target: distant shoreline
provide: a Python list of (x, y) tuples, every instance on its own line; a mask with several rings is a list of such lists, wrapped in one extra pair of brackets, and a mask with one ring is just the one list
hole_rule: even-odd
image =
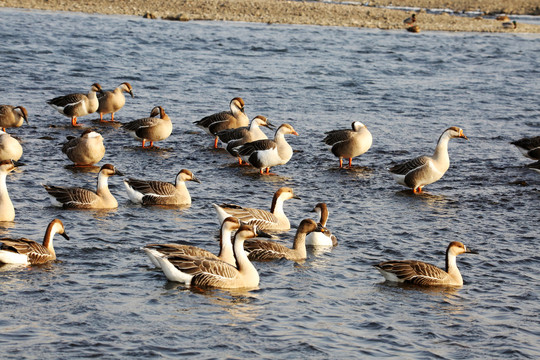
[[(91, 13), (114, 15), (148, 16), (152, 18), (184, 21), (199, 20), (233, 21), (286, 24), (357, 27), (361, 28), (398, 29), (406, 29), (403, 20), (414, 12), (380, 7), (391, 5), (397, 7), (420, 8), (417, 14), (417, 24), (422, 31), (504, 32), (519, 33), (540, 33), (540, 25), (518, 23), (516, 29), (503, 28), (502, 21), (495, 20), (494, 16), (478, 18), (426, 13), (425, 9), (447, 9), (448, 5), (446, 0), (380, 0), (362, 1), (362, 5), (368, 2), (369, 6), (356, 5), (354, 0), (346, 3), (312, 1), (260, 0), (196, 0), (192, 1), (178, 0), (131, 0), (127, 1), (97, 0), (86, 2), (59, 0), (0, 0), (0, 7)], [(507, 13), (512, 21), (512, 14), (540, 14), (540, 9), (537, 0), (514, 0), (511, 5), (506, 5), (504, 0), (453, 0), (451, 9), (457, 12), (468, 11), (479, 11), (489, 14)]]

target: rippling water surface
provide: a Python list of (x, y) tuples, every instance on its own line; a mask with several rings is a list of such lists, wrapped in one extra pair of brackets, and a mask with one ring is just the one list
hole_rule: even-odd
[[(540, 38), (536, 35), (449, 33), (410, 34), (400, 31), (214, 22), (171, 22), (122, 17), (1, 9), (0, 14), (0, 103), (26, 106), (31, 124), (9, 131), (23, 141), (25, 167), (8, 177), (8, 188), (17, 212), (16, 222), (0, 229), (0, 236), (24, 236), (41, 241), (47, 222), (56, 217), (63, 221), (72, 240), (54, 239), (59, 262), (26, 268), (0, 268), (0, 346), (3, 358), (101, 358), (366, 358), (539, 358), (540, 354), (538, 222), (540, 175), (523, 167), (528, 162), (509, 142), (521, 137), (540, 135), (538, 96), (540, 92)], [(249, 292), (193, 291), (167, 281), (162, 273), (153, 268), (139, 247), (150, 242), (185, 242), (217, 251), (217, 222), (211, 203), (226, 201), (267, 208), (274, 192), (280, 186), (292, 186), (302, 199), (288, 201), (284, 207), (293, 224), (313, 215), (309, 211), (317, 201), (327, 202), (331, 211), (328, 226), (341, 241), (331, 252), (309, 254), (304, 264), (285, 261), (255, 264), (261, 275), (260, 288)], [(154, 105), (162, 105), (173, 120), (174, 131), (158, 151), (141, 151), (134, 140), (117, 127), (97, 125), (95, 115), (80, 118), (80, 123), (97, 128), (104, 135), (107, 152), (100, 164), (111, 163), (131, 177), (171, 181), (181, 168), (191, 169), (203, 184), (188, 183), (194, 202), (189, 209), (142, 208), (129, 203), (119, 177), (110, 178), (110, 186), (120, 203), (114, 211), (65, 211), (51, 207), (41, 183), (95, 187), (96, 172), (75, 172), (60, 149), (66, 136), (81, 133), (46, 103), (47, 99), (72, 92), (86, 92), (94, 81), (110, 90), (126, 80), (132, 84), (135, 95), (115, 117), (120, 123), (147, 116)], [(226, 109), (232, 97), (243, 96), (248, 116), (265, 115), (274, 123), (290, 122), (301, 136), (287, 138), (296, 151), (288, 164), (274, 169), (278, 176), (259, 177), (253, 169), (241, 168), (222, 150), (211, 150), (211, 139), (191, 123), (203, 116)], [(457, 260), (466, 284), (460, 289), (423, 289), (389, 285), (371, 264), (390, 259), (421, 259), (443, 267), (446, 245), (456, 239), (480, 251), (479, 255), (463, 255)], [(461, 126), (471, 141), (453, 140), (449, 147), (451, 166), (444, 178), (417, 196), (393, 182), (386, 169), (391, 163), (432, 152), (440, 132), (452, 125)], [(337, 160), (321, 141), (326, 130), (348, 128), (355, 119), (366, 124), (374, 136), (373, 147), (354, 161), (352, 170), (339, 170)], [(280, 237), (289, 245), (294, 229)]]

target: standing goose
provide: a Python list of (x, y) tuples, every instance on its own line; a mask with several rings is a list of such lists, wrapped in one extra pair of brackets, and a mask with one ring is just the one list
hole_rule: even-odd
[(194, 181), (200, 184), (200, 180), (195, 177), (191, 171), (183, 169), (177, 175), (174, 184), (168, 182), (139, 180), (130, 178), (123, 181), (126, 188), (129, 199), (136, 204), (149, 205), (191, 205), (191, 198), (185, 183), (187, 181)]
[[(172, 121), (161, 106), (155, 106), (151, 112), (150, 117), (132, 121), (126, 124), (122, 125), (124, 129), (131, 133), (134, 138), (142, 141), (142, 148), (145, 148), (145, 142), (150, 141), (150, 147), (154, 147), (153, 143), (156, 141), (160, 141), (168, 138), (172, 132)], [(159, 118), (155, 117), (159, 114)]]
[(13, 221), (15, 217), (15, 211), (11, 200), (9, 196), (6, 184), (6, 179), (8, 174), (16, 168), (16, 164), (11, 160), (5, 160), (0, 162), (0, 221)]
[(99, 103), (95, 92), (101, 91), (101, 86), (97, 83), (93, 83), (88, 94), (76, 93), (58, 97), (49, 100), (46, 102), (60, 113), (71, 118), (71, 122), (72, 126), (81, 126), (77, 122), (77, 118), (93, 113), (98, 109)]
[(217, 213), (218, 218), (221, 224), (227, 217), (232, 216), (237, 218), (243, 223), (252, 225), (256, 225), (258, 229), (272, 231), (286, 231), (290, 229), (290, 223), (283, 210), (283, 204), (285, 200), (292, 199), (301, 199), (295, 195), (292, 189), (288, 187), (280, 187), (273, 196), (270, 212), (259, 209), (243, 207), (238, 205), (230, 204), (213, 205)]
[(502, 23), (502, 26), (506, 29), (516, 29), (517, 27), (517, 22), (514, 20), (515, 21), (507, 22)]
[(315, 231), (320, 232), (326, 231), (326, 229), (311, 219), (304, 219), (299, 225), (294, 240), (293, 247), (292, 249), (273, 241), (256, 239), (249, 240), (244, 243), (244, 248), (247, 253), (250, 260), (263, 261), (274, 260), (284, 258), (288, 260), (297, 261), (305, 260), (307, 256), (306, 245), (306, 235)]
[(22, 147), (18, 140), (3, 131), (0, 131), (0, 161), (8, 160), (12, 160), (16, 161), (20, 159), (23, 153)]
[(443, 132), (439, 139), (433, 157), (421, 156), (401, 164), (397, 164), (389, 169), (397, 183), (412, 188), (414, 193), (421, 193), (423, 187), (440, 179), (445, 173), (449, 167), (448, 143), (451, 138), (463, 138), (469, 140), (464, 134), (462, 129), (458, 127), (450, 127)]
[(416, 21), (416, 15), (414, 12), (410, 17), (406, 18), (403, 22), (404, 25), (408, 26), (412, 26)]
[(70, 187), (72, 188), (44, 185), (44, 187), (51, 197), (51, 202), (53, 206), (63, 207), (65, 209), (113, 209), (118, 207), (117, 201), (111, 193), (108, 187), (108, 177), (115, 175), (123, 176), (123, 174), (110, 164), (106, 164), (101, 167), (98, 175), (97, 192), (88, 189), (77, 187)]
[(358, 121), (352, 122), (352, 130), (347, 129), (343, 130), (337, 130), (329, 131), (323, 141), (328, 145), (332, 146), (331, 150), (334, 155), (339, 158), (340, 169), (343, 167), (343, 158), (349, 158), (349, 169), (352, 165), (352, 158), (363, 154), (368, 151), (372, 144), (372, 136), (366, 126)]
[(261, 125), (273, 130), (273, 125), (269, 122), (267, 118), (261, 115), (259, 115), (252, 119), (249, 127), (238, 127), (240, 128), (222, 130), (216, 134), (223, 143), (227, 143), (226, 150), (233, 156), (238, 157), (239, 164), (242, 164), (242, 160), (239, 156), (236, 148), (246, 143), (266, 139), (268, 138), (260, 128)]
[(199, 127), (205, 130), (210, 135), (215, 137), (214, 144), (214, 148), (217, 148), (219, 138), (216, 134), (222, 130), (248, 126), (249, 122), (249, 119), (245, 113), (244, 109), (245, 105), (243, 99), (239, 97), (235, 97), (230, 102), (230, 111), (225, 111), (213, 114), (205, 117), (200, 120), (193, 122)]
[(5, 133), (7, 127), (18, 127), (22, 126), (22, 125), (25, 120), (28, 125), (28, 114), (26, 109), (22, 106), (0, 105), (0, 126)]
[(393, 261), (387, 261), (374, 265), (388, 281), (413, 284), (427, 286), (463, 286), (463, 280), (459, 270), (456, 264), (456, 257), (461, 254), (466, 253), (478, 254), (477, 252), (470, 249), (460, 242), (454, 241), (449, 244), (446, 253), (446, 268), (443, 270), (431, 264), (415, 260)]
[(269, 174), (270, 167), (285, 164), (291, 159), (293, 152), (291, 147), (287, 142), (284, 135), (288, 134), (299, 135), (290, 124), (282, 124), (276, 131), (273, 140), (267, 139), (246, 143), (237, 148), (237, 152), (244, 161), (248, 162), (253, 166), (259, 169), (261, 175), (264, 173), (264, 169), (266, 168), (266, 174)]
[(63, 144), (62, 151), (76, 166), (90, 166), (99, 162), (105, 156), (105, 149), (102, 135), (92, 130), (88, 129), (82, 133), (80, 137), (70, 136), (67, 137), (67, 142)]
[(40, 244), (32, 240), (25, 238), (14, 239), (4, 238), (0, 238), (0, 263), (28, 265), (42, 264), (57, 259), (53, 245), (53, 238), (55, 234), (59, 234), (69, 241), (69, 237), (65, 231), (63, 223), (59, 219), (55, 219), (49, 223), (44, 236), (43, 244)]
[(223, 223), (220, 230), (220, 251), (217, 256), (209, 251), (191, 245), (175, 244), (152, 244), (146, 245), (143, 249), (151, 261), (156, 267), (161, 268), (160, 264), (156, 257), (163, 256), (179, 255), (184, 256), (193, 256), (206, 258), (216, 260), (220, 260), (232, 265), (236, 266), (231, 238), (232, 232), (238, 230), (240, 226), (240, 221), (237, 219), (229, 216)]
[[(337, 238), (328, 230), (323, 232), (313, 232), (309, 233), (306, 237), (306, 246), (337, 246), (338, 242)], [(318, 222), (322, 227), (326, 228), (326, 225), (329, 213), (326, 203), (318, 203), (312, 211), (317, 213), (320, 217), (319, 222)]]
[(125, 97), (123, 93), (125, 92), (130, 94), (133, 99), (134, 96), (133, 91), (131, 86), (128, 82), (124, 82), (112, 91), (103, 91), (98, 95), (98, 99), (99, 105), (97, 111), (100, 115), (100, 121), (104, 123), (103, 115), (111, 113), (111, 122), (115, 121), (114, 120), (114, 113), (120, 110), (125, 104)]
[(235, 289), (244, 288), (256, 288), (259, 284), (259, 275), (256, 269), (248, 258), (244, 250), (244, 240), (258, 236), (252, 226), (248, 225), (241, 225), (235, 235), (234, 240), (233, 248), (235, 259), (237, 265), (235, 266), (229, 264), (224, 261), (198, 257), (180, 256), (173, 255), (168, 257), (163, 255), (157, 257), (162, 269), (168, 280), (184, 283), (187, 286)]
[(540, 160), (540, 136), (529, 138), (524, 138), (511, 142), (511, 144), (515, 145), (525, 157), (535, 160)]

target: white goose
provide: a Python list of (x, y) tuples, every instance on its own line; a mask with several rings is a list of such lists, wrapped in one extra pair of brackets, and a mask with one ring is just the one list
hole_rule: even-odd
[(22, 106), (0, 105), (0, 126), (5, 133), (7, 127), (18, 127), (22, 126), (22, 125), (25, 120), (28, 125), (28, 114), (26, 109)]
[(272, 231), (286, 231), (290, 229), (290, 222), (283, 210), (284, 201), (291, 199), (300, 199), (290, 187), (280, 187), (273, 196), (270, 212), (264, 210), (239, 206), (240, 205), (229, 204), (213, 205), (217, 213), (218, 218), (221, 224), (227, 217), (232, 216), (237, 218), (243, 223), (252, 225), (256, 225), (258, 229)]
[(374, 265), (388, 281), (413, 284), (427, 286), (463, 286), (463, 280), (459, 270), (456, 264), (456, 257), (461, 254), (468, 253), (477, 254), (477, 252), (468, 248), (463, 243), (456, 241), (452, 241), (448, 246), (446, 253), (446, 268), (443, 270), (431, 264), (419, 261), (412, 260), (396, 261), (387, 261)]
[(104, 123), (103, 115), (111, 113), (111, 122), (114, 122), (114, 114), (122, 108), (125, 104), (125, 97), (123, 93), (126, 92), (130, 94), (133, 99), (133, 90), (131, 86), (128, 82), (124, 82), (112, 91), (103, 91), (98, 95), (98, 99), (99, 105), (97, 111), (100, 115), (100, 121)]
[(133, 203), (145, 205), (191, 205), (191, 197), (185, 183), (187, 181), (192, 181), (200, 183), (200, 180), (195, 177), (192, 172), (186, 169), (182, 169), (177, 175), (175, 179), (175, 184), (159, 181), (150, 181), (134, 179), (125, 179), (124, 183), (129, 198)]
[(0, 130), (0, 161), (8, 160), (12, 160), (16, 161), (20, 159), (23, 153), (23, 149), (19, 141), (3, 131)]
[(349, 158), (349, 169), (352, 165), (352, 158), (359, 156), (368, 151), (372, 144), (372, 135), (364, 124), (358, 121), (352, 122), (352, 130), (347, 129), (343, 130), (337, 130), (329, 131), (323, 141), (328, 145), (332, 146), (331, 150), (334, 155), (339, 158), (340, 168), (343, 168), (343, 158)]
[(235, 289), (245, 288), (246, 289), (256, 288), (259, 284), (259, 275), (256, 269), (248, 258), (244, 249), (244, 240), (258, 236), (252, 226), (248, 225), (241, 225), (235, 235), (233, 247), (235, 259), (237, 265), (236, 267), (220, 260), (214, 260), (206, 258), (173, 255), (168, 257), (163, 255), (156, 257), (159, 263), (163, 272), (169, 280), (183, 283), (187, 286)]
[(88, 94), (76, 93), (57, 97), (47, 101), (47, 103), (63, 115), (70, 117), (72, 126), (81, 126), (77, 122), (77, 118), (96, 112), (98, 108), (99, 104), (96, 93), (101, 90), (101, 86), (97, 83), (93, 83)]
[(0, 221), (13, 221), (15, 217), (15, 211), (7, 189), (6, 182), (7, 175), (16, 168), (16, 164), (11, 160), (5, 160), (0, 162)]
[[(337, 238), (328, 230), (327, 231), (321, 232), (317, 231), (309, 233), (306, 237), (306, 246), (328, 247), (337, 246), (338, 242)], [(329, 212), (326, 203), (317, 203), (312, 211), (317, 213), (320, 217), (318, 222), (322, 227), (326, 228), (326, 224), (328, 219)]]
[(99, 162), (105, 156), (105, 148), (102, 135), (93, 130), (87, 129), (82, 133), (80, 137), (70, 136), (67, 137), (67, 142), (63, 144), (62, 151), (76, 166), (90, 166)]
[(524, 138), (511, 142), (511, 144), (515, 145), (525, 157), (535, 160), (540, 160), (540, 136), (529, 138)]
[(421, 193), (423, 187), (440, 179), (445, 173), (449, 167), (448, 143), (451, 138), (463, 138), (469, 140), (464, 134), (462, 129), (457, 127), (450, 127), (443, 132), (439, 139), (433, 157), (421, 156), (401, 164), (395, 165), (389, 169), (397, 183), (412, 188), (414, 193)]
[(290, 159), (292, 157), (293, 151), (291, 147), (287, 142), (284, 135), (288, 134), (299, 135), (290, 124), (282, 124), (276, 131), (273, 140), (267, 139), (247, 143), (237, 148), (237, 152), (244, 161), (248, 162), (253, 166), (259, 169), (261, 174), (266, 167), (266, 174), (269, 174), (270, 167), (286, 164)]
[(219, 138), (216, 134), (222, 130), (248, 126), (249, 122), (249, 119), (245, 113), (244, 106), (245, 108), (244, 100), (239, 97), (235, 97), (230, 102), (230, 111), (225, 111), (213, 114), (205, 117), (193, 123), (204, 130), (210, 135), (215, 137), (214, 144), (214, 148), (217, 148)]
[(15, 239), (3, 238), (0, 239), (0, 263), (11, 264), (29, 265), (42, 264), (56, 259), (56, 256), (53, 245), (53, 238), (55, 234), (59, 234), (69, 241), (69, 237), (65, 231), (63, 223), (59, 219), (55, 219), (50, 222), (46, 230), (43, 242), (43, 244), (36, 243), (35, 241), (24, 238)]

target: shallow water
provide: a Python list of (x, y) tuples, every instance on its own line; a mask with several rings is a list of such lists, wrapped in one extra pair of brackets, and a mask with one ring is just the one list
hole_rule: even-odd
[[(26, 106), (30, 115), (30, 125), (8, 131), (23, 141), (25, 167), (8, 177), (8, 188), (17, 212), (16, 222), (0, 229), (1, 236), (41, 238), (50, 219), (61, 218), (72, 240), (54, 239), (59, 262), (27, 268), (0, 268), (0, 346), (3, 358), (88, 358), (248, 358), (540, 358), (538, 250), (539, 175), (523, 167), (528, 161), (509, 142), (521, 137), (539, 135), (540, 43), (538, 35), (439, 33), (410, 34), (400, 31), (236, 23), (150, 21), (138, 18), (1, 9), (0, 103)], [(285, 210), (294, 225), (314, 214), (309, 212), (316, 202), (327, 202), (331, 213), (328, 225), (341, 243), (329, 253), (311, 253), (303, 264), (282, 261), (256, 264), (261, 276), (260, 289), (247, 292), (193, 291), (167, 281), (161, 272), (153, 268), (139, 247), (150, 242), (186, 242), (217, 251), (217, 222), (211, 203), (225, 201), (265, 208), (279, 186), (292, 186), (302, 199), (287, 201)], [(66, 211), (51, 207), (41, 183), (95, 187), (96, 172), (75, 172), (60, 149), (66, 135), (77, 135), (82, 130), (69, 128), (69, 120), (45, 104), (47, 99), (72, 92), (86, 92), (94, 81), (110, 90), (126, 80), (131, 83), (136, 94), (114, 118), (123, 122), (147, 116), (154, 105), (162, 105), (173, 120), (174, 132), (157, 151), (141, 151), (134, 140), (120, 129), (95, 123), (95, 115), (80, 118), (79, 123), (97, 128), (104, 136), (107, 154), (100, 164), (111, 163), (131, 177), (171, 181), (181, 168), (191, 169), (203, 184), (188, 183), (194, 204), (188, 209), (144, 208), (129, 203), (120, 178), (114, 177), (108, 182), (120, 205), (113, 211)], [(203, 116), (226, 109), (232, 96), (245, 99), (247, 116), (265, 115), (275, 124), (290, 122), (301, 136), (287, 138), (296, 151), (288, 164), (273, 169), (277, 176), (259, 177), (253, 169), (241, 168), (223, 151), (209, 148), (213, 140), (191, 123)], [(446, 245), (456, 239), (481, 252), (477, 255), (464, 255), (457, 259), (466, 284), (460, 289), (427, 289), (389, 285), (371, 265), (382, 260), (416, 258), (443, 266)], [(451, 167), (442, 180), (425, 188), (426, 193), (418, 197), (394, 182), (385, 169), (394, 162), (432, 152), (440, 132), (452, 125), (461, 126), (471, 141), (453, 140), (449, 147)], [(355, 119), (364, 122), (373, 134), (373, 147), (353, 162), (353, 170), (342, 170), (322, 140), (325, 130), (348, 128)], [(280, 237), (290, 244), (294, 229)]]

